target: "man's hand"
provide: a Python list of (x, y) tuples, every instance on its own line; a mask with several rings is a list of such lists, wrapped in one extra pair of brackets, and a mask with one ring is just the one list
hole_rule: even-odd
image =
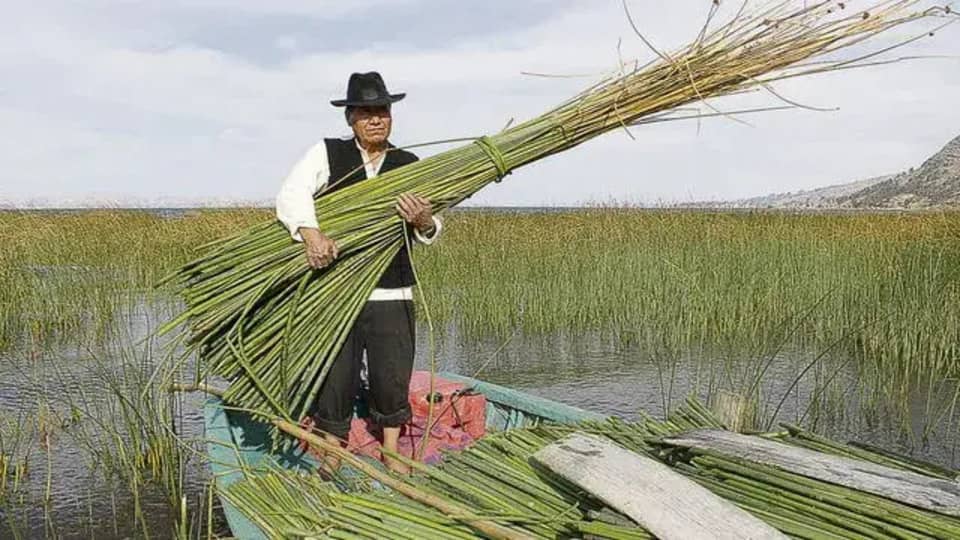
[(303, 239), (306, 257), (309, 266), (314, 269), (321, 269), (329, 265), (338, 255), (338, 247), (334, 241), (322, 233), (319, 229), (300, 227), (299, 231)]
[(396, 207), (397, 211), (404, 220), (413, 226), (422, 234), (429, 234), (435, 226), (433, 221), (432, 208), (430, 201), (415, 194), (403, 194), (398, 199)]

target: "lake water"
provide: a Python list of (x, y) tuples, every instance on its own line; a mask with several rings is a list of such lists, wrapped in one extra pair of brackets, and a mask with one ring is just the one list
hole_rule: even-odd
[[(822, 395), (822, 405), (805, 420), (817, 420), (817, 429), (839, 440), (858, 440), (949, 466), (956, 465), (956, 415), (947, 410), (931, 427), (931, 418), (939, 416), (956, 391), (948, 382), (916, 384), (905, 399), (891, 398), (859, 382), (854, 363), (838, 357), (820, 360), (795, 387), (796, 376), (814, 360), (814, 353), (787, 349), (767, 358), (740, 357), (700, 351), (666, 357), (602, 335), (515, 337), (508, 340), (465, 340), (451, 327), (440, 337), (434, 356), (438, 369), (472, 376), (586, 409), (635, 419), (641, 410), (660, 417), (691, 393), (705, 396), (709, 389), (735, 389), (756, 370), (765, 369), (761, 385), (762, 410), (769, 414), (785, 397), (777, 419), (794, 423), (802, 416), (813, 396)], [(78, 443), (80, 430), (96, 428), (94, 419), (81, 418), (50, 430), (47, 438), (36, 426), (38, 405), (68, 419), (78, 403), (94, 409), (105, 401), (103, 370), (125, 364), (147, 375), (160, 355), (142, 343), (151, 329), (167, 315), (141, 305), (119, 324), (121, 338), (107, 345), (95, 347), (63, 347), (35, 352), (8, 352), (0, 356), (0, 414), (7, 426), (22, 423), (27, 434), (29, 469), (27, 484), (0, 508), (0, 537), (35, 538), (54, 535), (65, 538), (144, 537), (171, 537), (172, 512), (160, 489), (148, 488), (135, 499), (127, 487), (106, 482), (102, 471), (91, 470), (91, 450)], [(186, 440), (202, 440), (201, 395), (186, 396), (177, 430)], [(203, 462), (192, 458), (186, 472), (186, 493), (190, 508), (199, 508), (209, 479)], [(422, 324), (418, 338), (417, 364), (422, 370), (430, 365), (429, 335)], [(835, 381), (830, 390), (819, 395), (814, 375)], [(215, 527), (226, 535), (222, 518), (217, 516)], [(138, 508), (147, 525), (135, 523)], [(43, 503), (48, 481), (51, 487), (49, 501)], [(40, 443), (49, 443), (49, 452)]]

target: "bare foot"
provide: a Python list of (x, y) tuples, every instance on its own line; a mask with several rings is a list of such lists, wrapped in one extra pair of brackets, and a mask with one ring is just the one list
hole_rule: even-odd
[(397, 459), (391, 458), (384, 456), (383, 462), (388, 469), (389, 470), (400, 475), (406, 476), (411, 474), (411, 467)]

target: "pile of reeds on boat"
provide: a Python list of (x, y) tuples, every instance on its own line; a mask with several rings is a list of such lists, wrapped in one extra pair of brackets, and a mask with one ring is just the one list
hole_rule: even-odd
[[(512, 538), (654, 538), (648, 530), (578, 487), (536, 465), (530, 456), (576, 431), (596, 435), (629, 450), (657, 460), (790, 537), (814, 539), (841, 538), (960, 538), (960, 507), (937, 512), (848, 487), (800, 475), (741, 456), (695, 450), (670, 443), (671, 436), (705, 428), (722, 429), (720, 421), (697, 400), (689, 400), (665, 422), (649, 418), (634, 423), (613, 418), (569, 424), (546, 424), (491, 434), (467, 450), (446, 456), (438, 467), (416, 466), (416, 473), (402, 480), (416, 496), (403, 495), (361, 474), (326, 481), (318, 475), (279, 470), (252, 475), (224, 490), (223, 497), (243, 512), (271, 538), (306, 537), (335, 538), (469, 538), (489, 536)], [(956, 486), (957, 472), (889, 453), (834, 442), (787, 425), (783, 431), (759, 436), (792, 447), (815, 450), (825, 456), (838, 456)], [(461, 513), (442, 512), (423, 499), (466, 510)], [(478, 522), (497, 524), (501, 534), (494, 536), (477, 527)]]

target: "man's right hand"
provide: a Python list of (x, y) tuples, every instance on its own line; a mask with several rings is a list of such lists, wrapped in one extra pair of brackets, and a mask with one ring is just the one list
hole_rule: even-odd
[(308, 266), (314, 269), (321, 269), (329, 265), (338, 255), (338, 247), (334, 241), (322, 233), (319, 229), (302, 227), (297, 230), (303, 239)]

